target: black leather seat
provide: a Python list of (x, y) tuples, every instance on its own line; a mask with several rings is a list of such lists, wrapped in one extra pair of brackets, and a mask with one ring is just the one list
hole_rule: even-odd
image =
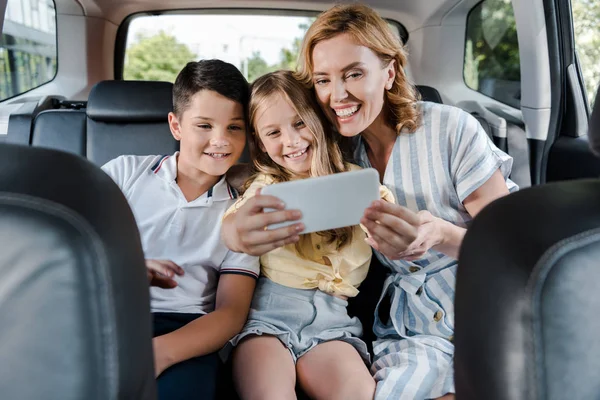
[(81, 110), (49, 110), (39, 113), (35, 118), (33, 123), (32, 138), (32, 146), (56, 149), (68, 152), (82, 156), (85, 156), (86, 139), (86, 116), (85, 109)]
[(141, 243), (133, 215), (123, 195), (111, 179), (98, 168), (80, 157), (53, 150), (3, 144), (0, 148), (0, 261), (0, 337), (3, 369), (0, 375), (0, 392), (3, 399), (152, 399), (156, 397), (152, 355), (149, 295)]
[(443, 104), (443, 102), (440, 94), (437, 89), (434, 88), (430, 86), (420, 85), (416, 85), (417, 90), (418, 90), (421, 95), (423, 101), (427, 101), (432, 102)]
[[(597, 335), (600, 330), (600, 297), (597, 292), (600, 285), (600, 179), (564, 182), (532, 187), (499, 199), (487, 207), (476, 217), (466, 235), (461, 251), (457, 276), (455, 364), (457, 398), (461, 400), (471, 399), (506, 400), (571, 399), (600, 399), (600, 342)], [(596, 97), (595, 109), (590, 128), (591, 143), (595, 144), (595, 152), (600, 155), (600, 92)]]
[(101, 165), (118, 156), (126, 154), (135, 155), (164, 154), (172, 154), (179, 148), (179, 144), (172, 136), (168, 127), (167, 116), (172, 109), (172, 84), (167, 82), (133, 81), (101, 81), (93, 87), (88, 98), (87, 111), (87, 134), (86, 153), (88, 158), (97, 165)]

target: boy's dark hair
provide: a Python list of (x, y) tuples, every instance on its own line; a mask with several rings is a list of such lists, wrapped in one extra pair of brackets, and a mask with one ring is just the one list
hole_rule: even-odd
[(190, 104), (192, 97), (201, 90), (210, 90), (216, 92), (225, 97), (241, 104), (246, 111), (249, 99), (249, 85), (247, 81), (238, 69), (232, 64), (216, 59), (210, 60), (202, 60), (195, 62), (190, 62), (181, 70), (176, 79), (173, 88), (173, 109), (175, 114), (180, 117)]

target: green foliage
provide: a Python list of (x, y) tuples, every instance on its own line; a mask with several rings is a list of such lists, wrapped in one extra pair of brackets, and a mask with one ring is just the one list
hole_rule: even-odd
[[(467, 41), (465, 47), (465, 60), (464, 73), (465, 81), (469, 87), (478, 90), (482, 80), (488, 78), (515, 81), (520, 81), (520, 68), (516, 27), (513, 10), (510, 0), (486, 0), (478, 5), (470, 14), (467, 26)], [(573, 18), (576, 48), (580, 61), (589, 102), (593, 102), (600, 80), (600, 0), (572, 0)]]
[(487, 0), (478, 5), (470, 14), (467, 25), (467, 38), (465, 50), (465, 66), (464, 74), (466, 83), (472, 88), (477, 90), (481, 81), (488, 78), (520, 82), (520, 70), (519, 51), (515, 18), (510, 0)]
[(131, 46), (127, 49), (127, 55), (124, 67), (123, 78), (127, 80), (140, 80), (163, 81), (173, 82), (183, 66), (188, 62), (194, 60), (196, 56), (186, 45), (177, 41), (175, 37), (161, 30), (158, 34), (151, 36), (140, 34), (136, 36), (136, 43)]
[(596, 0), (572, 0), (573, 18), (575, 36), (576, 48), (579, 58), (588, 97), (590, 103), (592, 105), (600, 80), (600, 1)]
[(257, 78), (269, 72), (274, 71), (278, 69), (276, 65), (269, 66), (265, 60), (261, 58), (260, 52), (254, 52), (252, 56), (244, 61), (242, 64), (242, 71), (246, 74), (248, 82), (253, 82)]
[(299, 27), (302, 31), (301, 37), (295, 38), (290, 49), (286, 48), (281, 49), (280, 60), (277, 64), (270, 65), (260, 56), (260, 52), (256, 52), (242, 64), (242, 70), (245, 74), (249, 82), (253, 82), (257, 78), (269, 72), (283, 69), (284, 70), (295, 70), (302, 43), (302, 39), (307, 30), (314, 20), (316, 18), (309, 18), (305, 23), (301, 23)]

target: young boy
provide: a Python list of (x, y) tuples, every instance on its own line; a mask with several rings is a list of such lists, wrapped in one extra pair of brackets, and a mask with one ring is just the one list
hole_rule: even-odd
[(226, 181), (224, 175), (242, 154), (246, 139), (246, 117), (244, 113), (249, 99), (248, 82), (233, 65), (217, 60), (189, 62), (177, 77), (173, 89), (173, 112), (167, 116), (173, 137), (180, 142), (180, 151), (170, 156), (120, 156), (102, 167), (115, 181), (128, 199), (140, 231), (151, 287), (151, 308), (153, 313), (155, 366), (160, 399), (215, 398), (216, 375), (219, 361), (216, 352), (244, 326), (259, 270), (258, 258), (228, 250), (220, 239), (221, 220), (226, 210), (234, 203), (237, 193)]

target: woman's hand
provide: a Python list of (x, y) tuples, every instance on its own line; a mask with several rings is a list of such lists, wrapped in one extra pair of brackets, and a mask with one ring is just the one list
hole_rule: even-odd
[[(266, 228), (272, 224), (290, 221), (297, 221), (302, 217), (299, 210), (284, 210), (285, 205), (277, 198), (273, 196), (260, 195), (260, 188), (256, 194), (240, 207), (235, 213), (228, 216), (223, 220), (222, 238), (228, 248), (236, 252), (241, 252), (251, 255), (260, 256), (270, 251), (288, 244), (297, 242), (304, 227), (303, 223), (298, 223), (272, 230)], [(265, 207), (276, 210), (271, 212), (264, 212)]]
[(379, 200), (374, 202), (365, 212), (361, 222), (369, 231), (369, 236), (366, 240), (374, 249), (380, 252), (390, 259), (395, 260), (402, 259), (410, 261), (422, 258), (428, 250), (444, 242), (443, 225), (447, 222), (433, 216), (427, 210), (416, 213), (402, 206)]
[(173, 288), (177, 286), (177, 282), (172, 278), (176, 275), (182, 276), (184, 274), (184, 270), (180, 266), (169, 260), (164, 260), (146, 259), (145, 262), (147, 270), (147, 276), (150, 285), (163, 288)]

